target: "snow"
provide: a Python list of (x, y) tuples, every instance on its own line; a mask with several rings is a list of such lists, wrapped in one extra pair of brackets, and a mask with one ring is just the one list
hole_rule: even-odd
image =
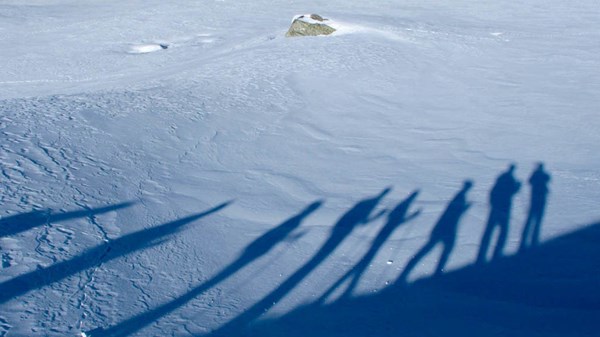
[[(202, 2), (26, 0), (0, 3), (0, 164), (0, 290), (0, 336), (188, 336), (308, 334), (334, 336), (441, 335), (584, 336), (598, 332), (598, 272), (598, 201), (600, 197), (600, 115), (599, 9), (595, 1), (506, 3), (490, 1), (414, 1)], [(508, 235), (502, 257), (481, 265), (475, 264), (490, 211), (489, 194), (496, 179), (512, 163), (516, 163), (515, 177), (523, 184), (513, 200)], [(440, 277), (432, 277), (444, 246), (438, 244), (418, 261), (403, 284), (398, 278), (416, 253), (427, 243), (440, 218), (468, 178), (475, 183), (466, 195), (467, 209), (458, 215), (454, 246)], [(519, 252), (531, 195), (528, 180), (540, 160), (551, 177), (538, 248)], [(325, 16), (338, 31), (322, 38), (284, 38), (291, 16), (309, 11)]]
[(129, 48), (128, 52), (134, 54), (150, 53), (153, 52), (165, 49), (167, 49), (167, 45), (165, 44), (141, 44), (139, 45), (134, 45)]

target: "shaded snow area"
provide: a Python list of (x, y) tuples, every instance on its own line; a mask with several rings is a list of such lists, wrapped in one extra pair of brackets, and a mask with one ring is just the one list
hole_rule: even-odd
[[(596, 0), (508, 2), (488, 1), (202, 1), (10, 1), (0, 3), (0, 304), (0, 336), (508, 336), (597, 336), (600, 329), (600, 154), (600, 9)], [(338, 30), (330, 36), (284, 38), (292, 17), (302, 13), (319, 13)]]

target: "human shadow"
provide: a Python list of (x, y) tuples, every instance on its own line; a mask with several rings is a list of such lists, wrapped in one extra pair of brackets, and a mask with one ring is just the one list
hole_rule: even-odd
[(522, 250), (539, 245), (539, 239), (542, 221), (545, 210), (547, 198), (549, 192), (548, 185), (551, 179), (550, 174), (544, 170), (544, 164), (539, 162), (537, 167), (529, 178), (528, 182), (531, 186), (530, 206), (523, 230), (520, 249)]
[(409, 195), (406, 199), (401, 202), (388, 214), (388, 218), (386, 223), (373, 240), (369, 249), (364, 255), (358, 263), (339, 279), (320, 297), (319, 301), (323, 302), (338, 288), (345, 282), (349, 280), (349, 285), (339, 298), (350, 297), (353, 291), (356, 287), (362, 275), (367, 269), (379, 250), (392, 234), (400, 225), (413, 219), (419, 215), (422, 210), (417, 210), (408, 216), (408, 210), (420, 191), (416, 190)]
[(4, 289), (0, 294), (0, 304), (33, 290), (44, 287), (74, 274), (135, 251), (150, 247), (161, 243), (163, 238), (180, 230), (187, 224), (218, 211), (227, 206), (231, 202), (227, 202), (209, 210), (174, 221), (150, 228), (141, 230), (101, 244), (89, 249), (67, 261), (56, 263), (48, 267), (43, 267), (0, 283), (0, 289)]
[(135, 204), (135, 202), (125, 202), (104, 207), (73, 211), (62, 213), (52, 213), (51, 209), (43, 210), (39, 210), (7, 217), (0, 220), (0, 237), (14, 235), (45, 224), (79, 218), (90, 217), (99, 214), (110, 212), (129, 207)]
[(412, 258), (407, 264), (401, 274), (398, 278), (397, 283), (405, 283), (410, 273), (421, 259), (425, 256), (439, 243), (443, 244), (443, 250), (435, 271), (435, 276), (440, 276), (454, 247), (459, 223), (460, 219), (465, 212), (469, 208), (471, 204), (467, 202), (466, 195), (473, 185), (472, 181), (468, 180), (463, 183), (463, 187), (454, 197), (450, 202), (431, 232), (429, 240)]
[(298, 337), (364, 336), (377, 337), (402, 336), (412, 337), (431, 336), (509, 336), (520, 337), (543, 336), (559, 336), (580, 337), (597, 336), (600, 329), (598, 314), (600, 310), (600, 301), (598, 264), (600, 260), (600, 222), (583, 226), (577, 230), (540, 243), (523, 252), (493, 260), (488, 263), (467, 265), (443, 274), (439, 277), (425, 277), (409, 284), (392, 285), (375, 293), (364, 294), (327, 303), (313, 302), (297, 307), (282, 315), (267, 317), (254, 323), (250, 329), (230, 336), (275, 336)]
[(373, 221), (384, 214), (384, 210), (373, 217), (371, 214), (384, 196), (390, 192), (391, 188), (386, 188), (379, 195), (360, 201), (342, 216), (332, 228), (329, 238), (313, 256), (310, 260), (303, 265), (274, 290), (241, 314), (227, 323), (212, 334), (216, 336), (233, 336), (262, 314), (271, 308), (282, 299), (330, 255), (347, 236), (359, 225), (365, 225)]
[(493, 253), (493, 259), (500, 258), (508, 236), (509, 225), (513, 196), (519, 191), (521, 184), (513, 175), (516, 165), (512, 163), (506, 171), (499, 175), (490, 193), (490, 212), (487, 224), (481, 241), (480, 248), (477, 259), (477, 263), (482, 263), (486, 262), (486, 256), (489, 249), (494, 230), (497, 226), (499, 230), (498, 238)]
[(142, 313), (119, 323), (107, 329), (99, 328), (87, 332), (86, 335), (94, 337), (107, 337), (128, 336), (142, 329), (146, 326), (167, 315), (195, 298), (207, 290), (218, 284), (260, 257), (266, 254), (270, 251), (279, 243), (285, 240), (295, 229), (299, 227), (303, 220), (322, 205), (322, 201), (316, 201), (309, 205), (301, 212), (272, 229), (261, 236), (248, 245), (234, 261), (210, 279), (177, 298), (148, 311)]

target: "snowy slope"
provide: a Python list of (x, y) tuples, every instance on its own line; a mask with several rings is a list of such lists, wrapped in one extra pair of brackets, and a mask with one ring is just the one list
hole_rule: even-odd
[[(475, 183), (466, 196), (471, 205), (459, 221), (456, 244), (444, 272), (470, 266), (477, 256), (489, 211), (488, 196), (497, 176), (511, 163), (517, 163), (515, 176), (524, 184), (514, 198), (505, 255), (516, 255), (529, 205), (528, 177), (540, 160), (552, 176), (541, 236), (542, 243), (599, 220), (600, 183), (599, 128), (600, 57), (599, 7), (593, 0), (569, 4), (534, 1), (530, 3), (402, 1), (253, 2), (57, 1), (2, 1), (0, 9), (0, 129), (1, 207), (0, 336), (74, 336), (94, 329), (115, 335), (164, 336), (204, 335), (236, 321), (280, 287), (263, 318), (277, 317), (316, 299), (362, 258), (387, 222), (389, 212), (414, 191), (419, 190), (407, 213), (420, 212), (387, 235), (360, 278), (355, 294), (372, 293), (393, 283), (414, 254), (424, 245), (437, 221), (466, 178)], [(332, 19), (339, 30), (329, 37), (283, 38), (294, 15), (313, 11)], [(408, 283), (432, 274), (442, 250), (438, 247), (411, 272)], [(349, 215), (356, 203), (379, 195), (388, 186), (390, 193)], [(347, 224), (348, 233), (331, 235), (336, 224)], [(356, 224), (356, 219), (385, 212), (366, 224)]]

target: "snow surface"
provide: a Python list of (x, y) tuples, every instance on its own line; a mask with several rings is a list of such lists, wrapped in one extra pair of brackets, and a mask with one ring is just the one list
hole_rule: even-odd
[(145, 53), (149, 53), (165, 49), (167, 49), (167, 45), (163, 44), (141, 44), (137, 45), (133, 45), (129, 47), (129, 53), (136, 54)]
[[(507, 2), (489, 1), (247, 1), (18, 1), (0, 2), (0, 148), (0, 256), (0, 336), (126, 336), (285, 335), (298, 317), (311, 321), (315, 334), (392, 336), (380, 310), (393, 313), (395, 303), (405, 303), (397, 318), (405, 336), (492, 335), (504, 336), (594, 335), (600, 328), (595, 319), (600, 313), (597, 286), (599, 273), (583, 273), (598, 266), (597, 235), (574, 234), (600, 219), (600, 114), (600, 8), (595, 0)], [(484, 267), (474, 266), (489, 212), (488, 197), (495, 180), (512, 163), (516, 163), (515, 177), (524, 184), (513, 200), (505, 257)], [(465, 196), (471, 205), (460, 218), (455, 246), (438, 284), (432, 276), (442, 250), (440, 245), (420, 260), (403, 285), (397, 279), (413, 256), (427, 242), (432, 229), (466, 178), (475, 183)], [(552, 178), (540, 238), (543, 245), (530, 256), (517, 253), (529, 205), (529, 176), (541, 160)], [(292, 16), (312, 11), (332, 20), (339, 32), (325, 37), (284, 39)], [(581, 292), (571, 302), (555, 293), (552, 302), (518, 296), (530, 290), (566, 288)], [(405, 213), (415, 217), (388, 232), (384, 231), (399, 203), (418, 190)], [(348, 295), (341, 286), (324, 299), (320, 298), (329, 288), (353, 269), (357, 286)], [(475, 278), (503, 296), (446, 285)], [(543, 269), (533, 269), (520, 284), (511, 278), (533, 265)], [(389, 186), (392, 191), (347, 213), (358, 203), (377, 196)], [(590, 259), (559, 252), (575, 252), (582, 246)], [(547, 274), (552, 265), (573, 267)], [(524, 288), (494, 288), (504, 282)], [(548, 316), (544, 330), (533, 325)], [(419, 316), (409, 316), (411, 305), (418, 307)], [(435, 308), (453, 312), (448, 319)], [(394, 287), (394, 295), (376, 296)], [(465, 322), (479, 321), (474, 331)], [(364, 225), (357, 219), (374, 217)], [(306, 308), (320, 316), (302, 314)]]

